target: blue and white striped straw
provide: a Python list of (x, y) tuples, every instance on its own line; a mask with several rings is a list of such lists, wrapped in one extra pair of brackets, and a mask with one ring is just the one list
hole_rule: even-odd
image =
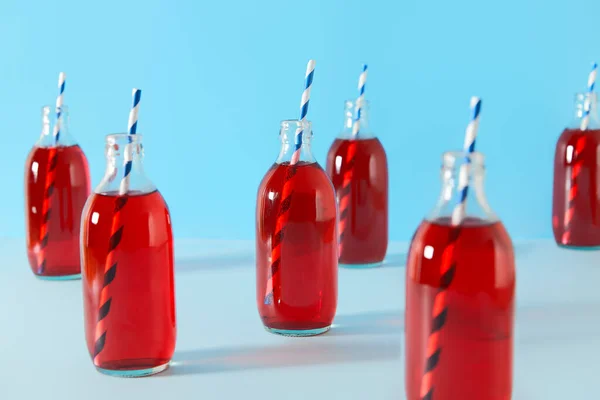
[(128, 134), (132, 135), (137, 133), (137, 124), (138, 120), (139, 104), (141, 96), (141, 90), (134, 88), (132, 91), (132, 96), (133, 100), (132, 105), (129, 116), (128, 129)]
[(481, 99), (477, 97), (472, 97), (470, 105), (472, 113), (471, 120), (466, 130), (464, 146), (465, 159), (460, 168), (459, 176), (458, 189), (460, 193), (459, 201), (453, 210), (452, 219), (452, 225), (460, 225), (466, 216), (466, 202), (468, 191), (469, 173), (471, 161), (471, 155), (474, 151), (479, 122), (479, 118), (481, 107)]
[(592, 95), (594, 90), (597, 73), (597, 63), (594, 63), (591, 71), (588, 78), (588, 86), (587, 84), (588, 91), (588, 95), (585, 100), (584, 105), (584, 113), (583, 117), (581, 121), (580, 130), (587, 130), (589, 125), (591, 108)]
[(60, 136), (61, 125), (60, 127), (63, 104), (63, 100), (66, 80), (66, 75), (64, 72), (60, 72), (59, 76), (58, 85), (59, 92), (56, 101), (56, 122), (54, 126), (53, 137), (54, 135), (54, 142), (56, 146), (59, 142)]
[(300, 126), (297, 130), (295, 136), (295, 150), (290, 161), (290, 165), (294, 165), (299, 161), (300, 157), (301, 150), (303, 138), (303, 128), (306, 121), (306, 115), (307, 115), (313, 78), (315, 66), (315, 60), (309, 60), (306, 71), (305, 78), (305, 88), (302, 95), (301, 104)]
[(360, 74), (358, 86), (359, 94), (355, 104), (356, 110), (356, 118), (353, 125), (352, 134), (355, 138), (359, 133), (360, 129), (361, 117), (362, 110), (364, 103), (364, 95), (365, 87), (367, 76), (367, 67), (366, 63), (363, 67), (362, 73)]
[[(133, 151), (131, 147), (132, 142), (132, 138), (129, 136), (129, 142), (126, 146), (124, 152), (124, 174), (120, 183), (119, 194), (123, 195), (127, 193), (129, 189), (129, 180), (132, 167), (132, 161)], [(129, 114), (128, 129), (128, 134), (133, 135), (137, 133), (137, 129), (139, 106), (141, 95), (141, 90), (134, 88), (132, 91), (132, 96), (133, 100), (131, 109)]]

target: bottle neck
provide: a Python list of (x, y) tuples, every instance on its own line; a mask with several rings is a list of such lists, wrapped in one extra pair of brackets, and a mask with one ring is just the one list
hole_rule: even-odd
[(570, 128), (575, 129), (589, 130), (592, 129), (600, 129), (600, 121), (598, 117), (597, 100), (597, 96), (595, 92), (590, 93), (579, 93), (575, 95), (575, 110), (573, 122), (571, 124)]
[(36, 146), (41, 147), (72, 146), (77, 144), (77, 143), (71, 134), (69, 124), (69, 111), (67, 106), (63, 105), (60, 109), (49, 106), (44, 106), (42, 109), (42, 130)]
[(143, 162), (144, 154), (141, 135), (137, 134), (133, 135), (125, 134), (115, 134), (106, 136), (106, 158), (107, 160), (105, 174), (101, 182), (94, 191), (100, 193), (120, 194), (121, 195), (134, 193), (138, 194), (149, 193), (157, 189), (147, 177), (143, 168)]
[(288, 162), (293, 163), (301, 162), (312, 163), (316, 162), (311, 150), (312, 130), (312, 125), (309, 121), (302, 122), (298, 120), (290, 120), (281, 122), (280, 137), (282, 145), (276, 163), (280, 164)]
[(338, 138), (345, 139), (366, 139), (373, 138), (376, 136), (370, 131), (369, 120), (369, 102), (365, 100), (362, 101), (350, 100), (345, 101), (344, 114), (344, 122), (343, 129)]
[(448, 152), (443, 155), (443, 162), (441, 172), (442, 187), (440, 197), (436, 206), (426, 219), (431, 221), (442, 219), (447, 220), (454, 224), (459, 224), (466, 218), (492, 223), (498, 221), (497, 217), (487, 202), (484, 189), (484, 158), (482, 154), (476, 152), (469, 155), (463, 152)]

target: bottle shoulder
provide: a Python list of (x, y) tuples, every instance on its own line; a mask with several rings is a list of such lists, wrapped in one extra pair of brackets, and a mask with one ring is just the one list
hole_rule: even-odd
[(153, 191), (147, 192), (133, 190), (122, 196), (116, 191), (96, 192), (92, 193), (88, 200), (90, 208), (99, 207), (104, 207), (108, 204), (112, 204), (115, 210), (127, 204), (129, 209), (133, 209), (141, 213), (151, 214), (157, 212), (168, 211), (168, 206), (164, 198), (158, 189), (154, 189)]
[[(490, 279), (490, 288), (495, 290), (501, 287), (509, 287), (514, 280), (515, 272), (514, 249), (511, 239), (503, 224), (499, 221), (491, 222), (473, 219), (462, 225), (456, 226), (451, 225), (448, 219), (442, 220), (425, 220), (419, 225), (411, 242), (408, 256), (407, 271), (408, 276), (417, 281), (423, 279), (437, 285), (444, 271), (448, 269), (450, 264), (454, 264), (456, 268), (456, 274), (464, 272), (462, 280), (464, 287), (471, 290), (484, 279)], [(503, 281), (501, 285), (496, 286), (499, 280)], [(478, 275), (481, 279), (475, 279)]]
[(581, 138), (584, 139), (592, 139), (600, 142), (600, 128), (596, 129), (589, 129), (584, 131), (578, 128), (567, 128), (562, 131), (559, 137), (557, 143), (558, 145), (567, 143), (571, 144), (570, 141), (575, 141)]
[(459, 225), (452, 225), (450, 216), (431, 219), (427, 218), (423, 220), (417, 229), (413, 237), (411, 245), (421, 246), (425, 246), (429, 244), (436, 244), (438, 245), (447, 244), (461, 237), (467, 241), (469, 245), (475, 246), (480, 245), (485, 246), (491, 243), (495, 246), (507, 248), (512, 252), (512, 241), (502, 221), (497, 219), (489, 220), (484, 218), (472, 217), (468, 217)]
[(385, 149), (379, 138), (375, 137), (369, 138), (336, 138), (330, 146), (328, 153), (328, 156), (340, 155), (345, 156), (350, 150), (354, 153), (364, 156), (374, 156), (382, 159), (387, 160)]
[(35, 169), (45, 168), (52, 158), (56, 158), (57, 167), (60, 168), (67, 166), (68, 168), (73, 167), (75, 172), (84, 172), (89, 177), (89, 162), (83, 151), (79, 145), (73, 145), (69, 146), (43, 147), (33, 146), (27, 156), (25, 163), (27, 169), (31, 169), (35, 163)]
[(301, 162), (293, 166), (286, 162), (279, 164), (274, 164), (267, 172), (263, 178), (259, 187), (259, 196), (264, 194), (265, 191), (270, 192), (278, 192), (283, 190), (284, 186), (288, 186), (293, 191), (300, 192), (330, 191), (334, 196), (334, 190), (330, 180), (325, 171), (317, 162)]

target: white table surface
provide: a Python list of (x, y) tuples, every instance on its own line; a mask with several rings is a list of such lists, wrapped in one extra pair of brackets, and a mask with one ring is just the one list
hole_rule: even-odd
[[(285, 338), (265, 332), (255, 309), (254, 245), (252, 241), (176, 240), (176, 275), (178, 338), (172, 367), (164, 373), (148, 378), (132, 379), (109, 377), (96, 372), (87, 353), (83, 330), (81, 281), (51, 282), (34, 279), (26, 260), (23, 240), (0, 238), (0, 399), (112, 400), (117, 399), (346, 399), (404, 399), (404, 377), (403, 322), (406, 243), (390, 243), (387, 266), (372, 270), (339, 270), (339, 304), (334, 327), (328, 334), (311, 338)], [(600, 370), (600, 252), (562, 251), (549, 241), (516, 242), (517, 266), (517, 318), (513, 400), (541, 400), (600, 399), (597, 383)]]

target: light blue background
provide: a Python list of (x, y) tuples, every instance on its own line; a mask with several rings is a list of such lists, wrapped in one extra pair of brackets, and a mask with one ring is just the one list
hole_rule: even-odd
[(513, 238), (549, 237), (553, 154), (556, 137), (571, 119), (573, 92), (584, 90), (591, 62), (600, 58), (596, 37), (600, 4), (596, 1), (547, 2), (542, 0), (470, 1), (323, 1), (113, 1), (92, 2), (65, 0), (59, 2), (3, 0), (0, 6), (0, 114), (4, 147), (0, 159), (3, 193), (0, 199), (0, 235), (23, 236), (23, 166), (26, 155), (40, 133), (40, 106), (55, 102), (58, 71), (67, 72), (66, 102), (71, 110), (71, 128), (91, 162), (94, 187), (104, 171), (104, 134), (126, 130), (132, 86), (143, 89), (138, 132), (144, 134), (147, 172), (169, 202), (177, 237), (253, 238), (256, 189), (261, 178), (278, 154), (278, 121), (297, 117), (306, 61), (311, 57), (317, 60), (309, 117), (314, 123), (314, 152), (323, 166), (329, 145), (341, 128), (343, 101), (354, 96), (361, 63), (370, 63), (366, 95), (371, 102), (371, 125), (388, 150), (390, 174), (390, 239), (408, 240), (422, 216), (435, 204), (439, 189), (439, 155), (445, 150), (462, 146), (470, 95), (480, 95), (484, 100), (477, 148), (487, 154), (487, 191), (491, 204), (506, 224)]

